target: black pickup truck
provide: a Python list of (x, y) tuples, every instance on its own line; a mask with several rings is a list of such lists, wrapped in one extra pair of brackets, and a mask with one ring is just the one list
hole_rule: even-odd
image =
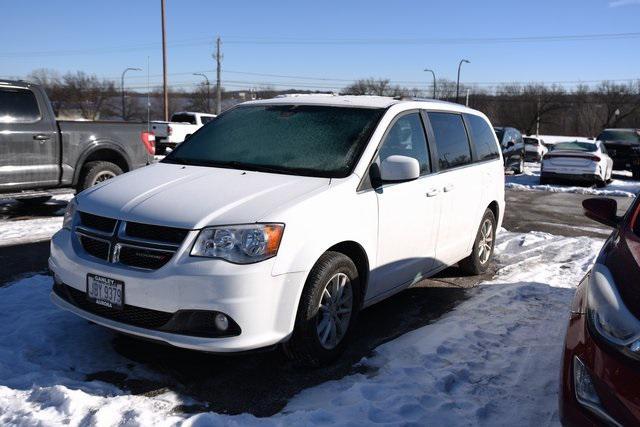
[(598, 135), (597, 140), (602, 141), (609, 155), (614, 160), (613, 168), (617, 170), (631, 170), (634, 179), (640, 179), (640, 129), (632, 129), (613, 128), (611, 129), (605, 129)]
[(25, 202), (43, 202), (62, 189), (72, 188), (79, 191), (120, 174), (151, 163), (154, 156), (154, 141), (146, 123), (74, 121), (57, 121), (48, 97), (41, 86), (21, 81), (0, 81), (0, 199), (13, 198)]

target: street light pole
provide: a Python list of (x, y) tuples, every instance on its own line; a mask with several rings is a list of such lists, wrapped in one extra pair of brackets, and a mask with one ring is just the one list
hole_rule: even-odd
[(436, 99), (436, 78), (434, 70), (428, 69), (423, 70), (426, 72), (431, 72), (433, 76), (433, 99)]
[(456, 103), (459, 103), (459, 91), (460, 77), (461, 67), (463, 63), (470, 63), (470, 61), (466, 59), (462, 59), (459, 63), (458, 68), (457, 78), (456, 93)]
[(210, 82), (208, 78), (205, 74), (201, 73), (193, 73), (194, 76), (201, 76), (205, 79), (206, 83), (207, 91), (207, 96), (206, 103), (207, 113), (211, 113), (210, 106)]
[(165, 0), (161, 0), (161, 15), (162, 37), (162, 50), (163, 72), (163, 109), (164, 121), (168, 121), (169, 111), (168, 93), (167, 72), (167, 52), (166, 48), (165, 9)]
[(122, 72), (121, 79), (121, 87), (122, 109), (122, 119), (126, 121), (126, 108), (125, 97), (124, 78), (127, 71), (143, 71), (141, 70), (143, 69), (139, 68), (128, 67)]

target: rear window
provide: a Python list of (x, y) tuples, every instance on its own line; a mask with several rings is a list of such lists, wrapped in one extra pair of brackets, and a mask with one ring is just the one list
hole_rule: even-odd
[(640, 142), (640, 131), (634, 130), (604, 130), (597, 138), (598, 140), (603, 141), (621, 141), (636, 142)]
[(27, 123), (37, 121), (41, 117), (36, 98), (33, 92), (29, 89), (13, 88), (2, 88), (0, 91), (0, 122), (7, 123)]
[(535, 145), (535, 146), (539, 145), (539, 143), (537, 139), (533, 138), (528, 138), (526, 137), (522, 139), (524, 139), (524, 143), (527, 145)]
[(477, 156), (480, 161), (499, 158), (499, 151), (495, 138), (494, 132), (487, 122), (481, 117), (471, 114), (466, 115), (469, 126), (469, 131), (471, 138), (476, 150)]
[(172, 122), (196, 124), (196, 120), (195, 116), (187, 114), (174, 114), (171, 119)]
[(471, 155), (470, 148), (462, 116), (458, 114), (433, 112), (429, 112), (428, 115), (435, 137), (435, 143), (437, 151), (440, 171), (471, 163)]
[(206, 116), (201, 116), (201, 121), (203, 125), (209, 122), (215, 118), (216, 117)]
[(551, 151), (566, 150), (588, 152), (596, 152), (597, 148), (596, 144), (585, 142), (573, 141), (571, 142), (560, 142), (553, 145), (549, 147), (550, 152)]

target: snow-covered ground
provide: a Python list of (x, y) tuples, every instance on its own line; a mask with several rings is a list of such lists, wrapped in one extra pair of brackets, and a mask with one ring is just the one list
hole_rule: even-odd
[[(631, 180), (631, 173), (624, 171), (613, 171), (614, 179), (603, 188), (599, 188), (580, 186), (555, 185), (540, 185), (540, 163), (525, 163), (525, 173), (518, 175), (505, 175), (505, 187), (512, 190), (523, 191), (541, 191), (584, 194), (587, 195), (608, 196), (635, 197), (636, 193), (640, 190), (640, 181), (635, 181)], [(629, 179), (618, 179), (623, 176)]]
[(558, 423), (557, 396), (560, 357), (573, 289), (588, 269), (603, 241), (589, 238), (565, 238), (537, 232), (519, 234), (502, 231), (496, 247), (499, 272), (493, 280), (471, 291), (472, 297), (433, 324), (417, 329), (379, 347), (370, 358), (359, 362), (373, 369), (308, 389), (293, 398), (281, 413), (269, 419), (258, 419), (250, 415), (232, 416), (210, 413), (187, 416), (171, 410), (178, 404), (192, 402), (170, 390), (154, 396), (133, 395), (101, 381), (86, 381), (86, 375), (98, 371), (117, 371), (133, 378), (154, 379), (156, 374), (114, 352), (111, 346), (112, 333), (51, 306), (48, 296), (52, 280), (44, 275), (27, 278), (0, 289), (0, 424), (43, 425), (172, 425), (178, 423), (189, 425), (271, 425), (342, 424), (359, 425), (369, 423), (459, 425), (479, 424), (496, 425), (549, 425)]

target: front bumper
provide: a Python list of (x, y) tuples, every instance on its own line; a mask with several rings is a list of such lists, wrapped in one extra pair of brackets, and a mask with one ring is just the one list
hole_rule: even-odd
[(144, 270), (108, 263), (83, 253), (68, 230), (63, 229), (52, 237), (49, 266), (56, 280), (82, 293), (86, 292), (86, 278), (89, 272), (125, 282), (125, 306), (173, 314), (184, 310), (219, 312), (225, 314), (237, 323), (241, 332), (237, 336), (214, 338), (201, 337), (167, 332), (163, 330), (142, 327), (122, 321), (114, 321), (115, 316), (100, 316), (98, 312), (88, 311), (87, 307), (72, 304), (52, 291), (51, 299), (59, 306), (91, 321), (121, 332), (170, 344), (179, 347), (210, 352), (241, 352), (274, 345), (286, 339), (293, 330), (299, 297), (306, 277), (304, 272), (289, 273), (275, 276), (271, 275), (274, 259), (250, 265), (238, 265), (215, 259), (188, 257), (189, 239), (166, 265), (155, 271)]
[[(582, 314), (573, 314), (568, 327), (565, 343), (559, 400), (561, 421), (564, 425), (571, 426), (600, 425), (640, 425), (640, 364), (618, 353), (596, 338), (592, 336), (586, 323), (586, 316)], [(573, 361), (574, 357), (578, 357), (588, 370), (595, 389), (601, 401), (601, 407), (593, 410), (578, 402), (575, 392), (574, 381)]]

